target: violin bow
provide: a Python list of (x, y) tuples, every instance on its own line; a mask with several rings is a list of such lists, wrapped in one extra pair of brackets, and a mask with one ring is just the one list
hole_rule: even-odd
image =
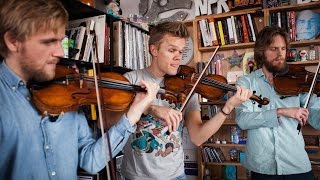
[[(106, 147), (105, 136), (104, 125), (103, 121), (104, 117), (102, 112), (102, 108), (101, 104), (105, 104), (103, 102), (103, 91), (99, 88), (95, 64), (97, 63), (98, 69), (99, 78), (100, 86), (101, 88), (102, 87), (102, 83), (101, 78), (102, 80), (101, 73), (99, 64), (97, 61), (98, 57), (98, 53), (96, 39), (96, 35), (94, 31), (93, 34), (93, 46), (91, 50), (92, 56), (93, 71), (95, 84), (95, 87), (97, 99), (98, 112), (99, 116), (100, 129), (102, 136), (102, 151), (105, 152), (106, 159), (105, 160), (107, 179), (111, 179), (109, 165), (107, 158), (108, 153)], [(115, 173), (112, 152), (110, 141), (110, 138), (108, 133), (106, 133), (106, 135), (108, 142), (108, 146), (110, 158), (112, 175), (112, 179), (116, 180)]]
[[(315, 87), (316, 81), (318, 77), (320, 65), (320, 60), (317, 67), (317, 68), (315, 72), (315, 74), (310, 88), (308, 93), (306, 101), (304, 105), (304, 108), (307, 108), (310, 101), (311, 95), (313, 92)], [(301, 127), (300, 122), (297, 127), (298, 133), (299, 134), (301, 130), (302, 126)]]
[(220, 46), (216, 46), (216, 48), (210, 58), (210, 59), (204, 68), (199, 76), (199, 77), (195, 83), (194, 84), (191, 90), (186, 98), (186, 99), (182, 105), (180, 109), (180, 111), (181, 113), (184, 109), (186, 105), (190, 99), (193, 94), (194, 91), (196, 87), (202, 78), (205, 72), (211, 63), (214, 58), (214, 57), (218, 50)]

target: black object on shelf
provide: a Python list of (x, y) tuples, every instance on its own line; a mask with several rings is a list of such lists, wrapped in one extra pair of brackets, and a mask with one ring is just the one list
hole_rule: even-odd
[(101, 15), (105, 14), (105, 13), (99, 10), (75, 0), (60, 0), (68, 12), (69, 14), (69, 20), (73, 20), (78, 19)]

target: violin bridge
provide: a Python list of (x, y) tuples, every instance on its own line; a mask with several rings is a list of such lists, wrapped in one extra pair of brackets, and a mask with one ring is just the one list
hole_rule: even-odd
[(308, 78), (308, 73), (305, 77), (305, 84), (307, 82)]
[(79, 84), (80, 82), (79, 86), (80, 84), (80, 88), (83, 88), (83, 79), (80, 79)]

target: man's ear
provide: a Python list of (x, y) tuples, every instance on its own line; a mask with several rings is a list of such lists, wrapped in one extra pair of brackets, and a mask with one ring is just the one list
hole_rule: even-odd
[(155, 45), (150, 45), (150, 52), (153, 57), (157, 57), (158, 51), (158, 47)]
[(11, 33), (7, 32), (4, 35), (4, 41), (9, 50), (9, 51), (14, 52), (18, 51), (19, 47), (20, 42), (19, 44), (19, 42)]

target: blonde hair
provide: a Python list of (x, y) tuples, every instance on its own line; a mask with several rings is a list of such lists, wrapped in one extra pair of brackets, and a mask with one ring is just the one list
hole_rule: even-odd
[(62, 4), (57, 0), (0, 0), (0, 55), (4, 57), (8, 56), (8, 49), (4, 41), (4, 36), (6, 32), (16, 39), (22, 42), (26, 40), (28, 36), (30, 36), (36, 33), (40, 30), (50, 29), (56, 32), (60, 26), (66, 26), (68, 19), (68, 14)]
[(162, 42), (163, 37), (166, 35), (171, 35), (175, 37), (186, 38), (190, 37), (189, 36), (189, 33), (186, 26), (183, 22), (176, 21), (174, 22), (163, 22), (158, 24), (152, 28), (150, 32), (149, 45), (154, 45), (159, 46)]

